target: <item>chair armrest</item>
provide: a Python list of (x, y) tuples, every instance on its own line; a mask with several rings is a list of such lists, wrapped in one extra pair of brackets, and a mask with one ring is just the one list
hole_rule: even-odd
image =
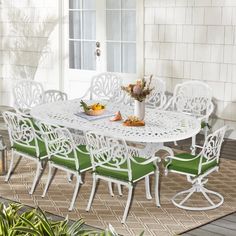
[(185, 162), (194, 160), (195, 159), (199, 158), (200, 155), (195, 156), (194, 158), (188, 159), (181, 158), (174, 156), (169, 156), (165, 157), (165, 161), (169, 161), (176, 160)]

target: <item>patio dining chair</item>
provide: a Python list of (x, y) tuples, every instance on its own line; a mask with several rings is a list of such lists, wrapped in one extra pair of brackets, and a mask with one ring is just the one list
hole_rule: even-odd
[(89, 153), (87, 152), (86, 145), (78, 145), (77, 147), (74, 141), (72, 135), (68, 129), (39, 122), (39, 127), (46, 145), (46, 147), (49, 158), (48, 164), (49, 168), (48, 177), (42, 197), (46, 195), (48, 189), (56, 173), (57, 169), (64, 170), (67, 174), (69, 173), (76, 177), (76, 184), (74, 190), (73, 196), (69, 207), (69, 211), (73, 210), (74, 205), (80, 186), (83, 182), (82, 181), (81, 174), (90, 169), (91, 169), (91, 162)]
[(114, 95), (115, 97), (117, 93), (117, 91), (121, 90), (122, 80), (119, 76), (113, 73), (105, 72), (106, 73), (101, 73), (97, 75), (92, 78), (91, 83), (89, 88), (82, 98), (82, 99), (87, 98), (91, 100), (96, 99), (101, 99), (108, 100), (113, 99)]
[(46, 90), (44, 93), (44, 101), (42, 102), (47, 103), (49, 103), (59, 101), (63, 101), (68, 100), (68, 98), (67, 94), (59, 90)]
[[(211, 190), (209, 190), (204, 186), (207, 182), (208, 175), (215, 171), (219, 171), (219, 162), (221, 146), (222, 144), (226, 129), (226, 125), (213, 133), (207, 136), (207, 137), (203, 146), (204, 147), (196, 146), (202, 150), (195, 156), (187, 153), (183, 153), (172, 156), (167, 156), (165, 159), (165, 173), (172, 172), (183, 175), (187, 177), (187, 181), (193, 185), (190, 189), (182, 191), (176, 194), (172, 199), (173, 204), (180, 208), (188, 210), (208, 210), (213, 209), (219, 207), (223, 203), (224, 199), (221, 194)], [(196, 192), (202, 193), (205, 198), (209, 204), (206, 206), (192, 206), (186, 203), (189, 198)], [(212, 199), (210, 195), (214, 197)]]
[(44, 144), (38, 137), (36, 134), (34, 126), (32, 122), (28, 117), (24, 117), (20, 114), (15, 113), (8, 111), (3, 112), (3, 117), (8, 129), (9, 137), (11, 145), (11, 159), (9, 169), (5, 179), (5, 182), (9, 180), (13, 171), (14, 160), (16, 156), (23, 157), (29, 159), (37, 163), (37, 168), (31, 189), (29, 193), (33, 194), (38, 181), (39, 181), (43, 167), (42, 162), (46, 160), (48, 156), (47, 155), (46, 148)]
[[(206, 83), (198, 81), (187, 81), (176, 85), (174, 91), (173, 96), (169, 100), (164, 109), (171, 110), (184, 113), (195, 117), (203, 124), (204, 128), (204, 133), (206, 139), (208, 131), (209, 123), (209, 117), (212, 113), (214, 109), (214, 106), (212, 102), (212, 90)], [(195, 151), (196, 136), (192, 136), (192, 144), (191, 146), (192, 154), (194, 154), (196, 150)]]
[(93, 170), (93, 184), (91, 193), (88, 204), (86, 210), (89, 211), (95, 194), (95, 191), (98, 180), (103, 180), (123, 185), (128, 188), (128, 197), (124, 213), (121, 222), (124, 223), (127, 217), (131, 201), (133, 194), (133, 189), (136, 183), (140, 180), (145, 178), (146, 176), (155, 175), (155, 193), (156, 205), (160, 207), (158, 186), (159, 184), (159, 172), (157, 164), (157, 160), (158, 162), (160, 157), (154, 156), (147, 159), (139, 155), (138, 149), (132, 148), (128, 149), (128, 148), (124, 140), (119, 140), (115, 138), (111, 137), (104, 136), (95, 132), (87, 132), (86, 135), (86, 139), (89, 152), (90, 152)]
[(151, 93), (147, 98), (146, 101), (146, 105), (151, 108), (160, 109), (162, 109), (166, 104), (167, 98), (165, 94), (166, 90), (166, 86), (165, 82), (161, 79), (156, 77), (155, 79), (154, 77), (151, 83), (151, 88), (153, 88), (152, 92)]
[(29, 115), (29, 113), (32, 107), (42, 104), (44, 99), (44, 90), (42, 84), (38, 82), (28, 79), (24, 79), (26, 80), (21, 80), (17, 81), (13, 87), (14, 106), (17, 111), (24, 114)]

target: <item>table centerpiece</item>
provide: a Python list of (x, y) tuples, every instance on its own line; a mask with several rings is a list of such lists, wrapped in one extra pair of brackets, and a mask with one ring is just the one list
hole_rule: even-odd
[(150, 94), (153, 89), (153, 88), (150, 87), (153, 75), (152, 77), (152, 74), (149, 78), (149, 82), (147, 82), (146, 78), (143, 78), (139, 80), (137, 80), (135, 84), (130, 84), (127, 86), (121, 86), (121, 89), (126, 92), (133, 98), (134, 98), (134, 116), (138, 118), (140, 120), (144, 120), (145, 114), (145, 101), (146, 97)]

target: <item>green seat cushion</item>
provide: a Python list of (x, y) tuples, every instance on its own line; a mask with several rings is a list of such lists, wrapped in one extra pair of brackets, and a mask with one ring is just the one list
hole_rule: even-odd
[[(132, 177), (132, 182), (154, 171), (155, 171), (156, 168), (154, 164), (153, 163), (145, 164), (147, 165), (138, 164), (134, 162), (131, 161)], [(128, 172), (120, 171), (116, 170), (112, 170), (108, 169), (105, 167), (99, 166), (101, 167), (96, 167), (96, 173), (103, 176), (109, 177), (128, 182), (129, 180), (128, 176)], [(144, 162), (146, 159), (142, 157), (134, 157), (134, 159), (138, 162)], [(121, 170), (122, 168), (127, 169), (127, 162), (126, 162), (120, 166)]]
[[(12, 147), (13, 148), (17, 151), (28, 154), (29, 155), (33, 157), (37, 157), (36, 150), (34, 147), (27, 147), (18, 143), (14, 143)], [(42, 141), (38, 139), (37, 142), (38, 140), (39, 152), (39, 156), (38, 156), (39, 158), (43, 157), (47, 155), (46, 147), (43, 141)], [(35, 146), (35, 141), (31, 141), (30, 144), (31, 146)]]
[[(72, 151), (68, 156), (68, 158), (67, 159), (61, 158), (57, 156), (51, 156), (49, 160), (56, 164), (70, 169), (72, 170), (76, 170), (76, 166), (74, 158), (74, 154)], [(76, 149), (78, 160), (79, 158), (79, 171), (81, 171), (90, 167), (91, 167), (91, 162), (90, 155), (88, 154), (82, 153), (77, 150)], [(78, 148), (84, 152), (87, 152), (86, 145), (79, 145)]]
[[(174, 170), (180, 172), (182, 172), (194, 175), (198, 175), (198, 170), (200, 159), (201, 158), (197, 158), (195, 159), (190, 161), (186, 161), (172, 160), (171, 164), (168, 167), (169, 170)], [(206, 171), (218, 165), (218, 164), (215, 159), (215, 161), (213, 161), (208, 164), (202, 165), (201, 174), (205, 173)], [(184, 159), (191, 159), (196, 157), (188, 153), (180, 153), (182, 154), (177, 154), (176, 157)], [(207, 161), (207, 159), (205, 158), (203, 158), (203, 163)], [(165, 167), (168, 163), (169, 162), (165, 162)]]

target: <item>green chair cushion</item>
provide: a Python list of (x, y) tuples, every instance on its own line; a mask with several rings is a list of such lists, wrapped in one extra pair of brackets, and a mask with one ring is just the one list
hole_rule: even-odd
[[(196, 158), (196, 159), (190, 161), (186, 161), (172, 160), (171, 164), (168, 167), (169, 170), (174, 170), (180, 172), (182, 172), (194, 175), (198, 175), (198, 168), (200, 160), (200, 158)], [(218, 165), (218, 164), (215, 159), (215, 161), (208, 163), (210, 164), (202, 165), (201, 174), (205, 173), (206, 171)], [(188, 153), (180, 153), (182, 154), (177, 154), (176, 157), (184, 159), (191, 159), (195, 157), (195, 156)], [(203, 163), (207, 161), (204, 157), (203, 159)], [(165, 167), (168, 163), (169, 162), (164, 162)]]
[[(154, 171), (155, 171), (156, 168), (154, 164), (153, 163), (145, 164), (147, 165), (138, 164), (134, 162), (131, 161), (132, 177), (132, 182)], [(119, 171), (118, 169), (116, 170), (112, 170), (105, 168), (107, 167), (103, 167), (99, 166), (101, 167), (96, 167), (96, 168), (95, 172), (100, 175), (113, 178), (124, 181), (129, 182), (128, 173), (128, 172)], [(138, 162), (142, 162), (146, 160), (145, 158), (141, 157), (134, 157), (134, 159)], [(127, 169), (127, 162), (126, 162), (120, 166), (122, 168), (120, 169), (125, 168)]]
[[(13, 148), (17, 151), (28, 154), (29, 155), (33, 157), (37, 157), (36, 150), (34, 147), (27, 147), (23, 145), (16, 143), (14, 143), (12, 147)], [(43, 141), (42, 141), (38, 139), (39, 152), (39, 156), (38, 156), (39, 158), (43, 157), (47, 155), (46, 147)], [(31, 146), (35, 146), (35, 142), (33, 141), (31, 141), (30, 144)]]
[[(76, 170), (76, 166), (74, 158), (74, 154), (72, 151), (68, 156), (69, 158), (67, 159), (61, 158), (57, 156), (52, 156), (50, 157), (50, 161), (58, 165), (63, 166), (72, 170)], [(79, 160), (79, 171), (81, 171), (90, 167), (91, 167), (91, 161), (90, 156), (91, 155), (82, 153), (77, 150), (77, 156)], [(86, 145), (79, 145), (78, 148), (84, 152), (87, 152)]]

